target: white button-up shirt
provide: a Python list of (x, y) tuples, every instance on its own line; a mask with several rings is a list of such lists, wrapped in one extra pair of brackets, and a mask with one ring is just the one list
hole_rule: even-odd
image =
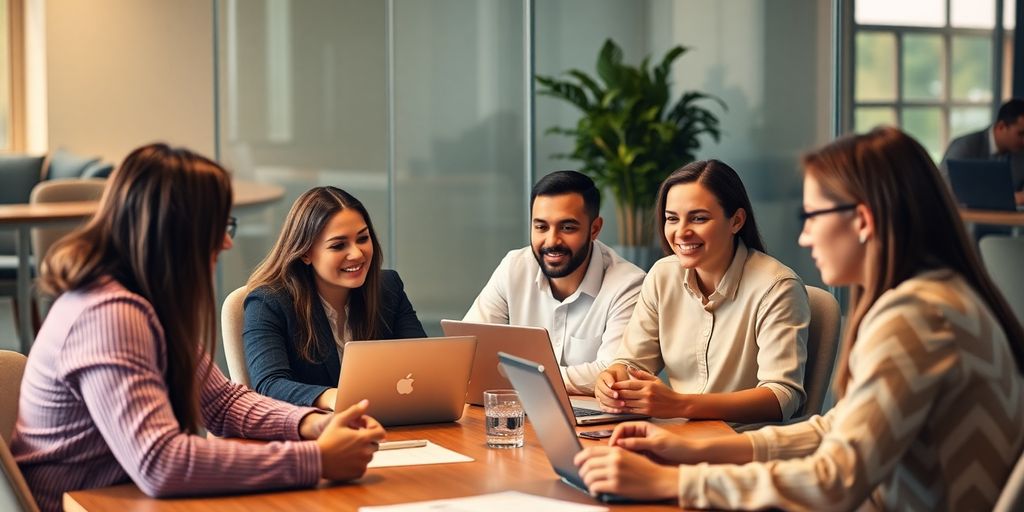
[(622, 258), (601, 241), (594, 241), (590, 261), (578, 290), (561, 302), (552, 295), (549, 280), (543, 273), (530, 247), (510, 251), (503, 259), (465, 316), (464, 321), (543, 327), (548, 330), (554, 352), (562, 371), (563, 378), (570, 393), (592, 395), (596, 378), (614, 359), (625, 328), (632, 314), (645, 274), (642, 270)]

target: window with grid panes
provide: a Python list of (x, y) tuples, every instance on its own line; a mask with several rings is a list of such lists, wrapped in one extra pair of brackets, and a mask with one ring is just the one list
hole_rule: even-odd
[[(937, 162), (950, 141), (955, 137), (989, 126), (996, 104), (1009, 96), (1012, 58), (1012, 33), (1015, 17), (1015, 0), (1003, 0), (1000, 14), (996, 0), (853, 0), (852, 67), (853, 78), (848, 80), (852, 90), (847, 129), (861, 133), (881, 124), (897, 125), (918, 139)], [(1001, 60), (997, 74), (994, 64), (998, 54), (996, 20), (1002, 21)]]

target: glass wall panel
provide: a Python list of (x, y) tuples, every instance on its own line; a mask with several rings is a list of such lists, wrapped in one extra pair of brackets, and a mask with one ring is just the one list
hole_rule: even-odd
[(944, 150), (942, 135), (942, 112), (941, 108), (925, 107), (905, 107), (902, 112), (902, 126), (905, 131), (915, 137), (925, 148), (936, 162), (940, 161)]
[(856, 49), (855, 92), (857, 101), (893, 101), (896, 97), (896, 36), (890, 33), (868, 32), (859, 32), (856, 36)]
[(402, 276), (411, 299), (428, 332), (439, 332), (438, 319), (462, 317), (506, 251), (526, 245), (527, 215), (525, 208), (528, 168), (525, 154), (524, 125), (527, 108), (525, 87), (523, 5), (521, 1), (493, 0), (398, 0), (394, 2), (395, 106), (395, 146), (394, 179), (396, 266)]
[(992, 43), (991, 38), (983, 36), (952, 36), (952, 81), (951, 90), (953, 100), (965, 100), (979, 102), (992, 100)]
[(945, 25), (946, 21), (946, 9), (945, 0), (855, 0), (855, 20), (857, 24), (880, 25), (892, 25), (938, 27)]
[(943, 57), (943, 41), (941, 36), (936, 34), (906, 34), (903, 39), (903, 78), (902, 83), (904, 100), (942, 100), (944, 93), (942, 85)]

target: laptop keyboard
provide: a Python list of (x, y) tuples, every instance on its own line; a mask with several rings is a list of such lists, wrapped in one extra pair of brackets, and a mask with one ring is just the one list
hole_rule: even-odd
[(602, 411), (586, 408), (577, 407), (573, 407), (573, 412), (575, 417), (581, 417), (594, 416), (604, 414)]

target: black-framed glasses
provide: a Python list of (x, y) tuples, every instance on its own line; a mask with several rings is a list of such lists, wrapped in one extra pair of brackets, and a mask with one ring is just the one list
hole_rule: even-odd
[(230, 216), (228, 219), (226, 227), (226, 233), (229, 238), (234, 238), (237, 230), (238, 221), (236, 217)]
[(801, 208), (798, 212), (798, 219), (802, 222), (814, 217), (825, 214), (854, 210), (857, 206), (856, 202), (851, 204), (845, 204), (836, 206), (829, 208), (807, 211)]

